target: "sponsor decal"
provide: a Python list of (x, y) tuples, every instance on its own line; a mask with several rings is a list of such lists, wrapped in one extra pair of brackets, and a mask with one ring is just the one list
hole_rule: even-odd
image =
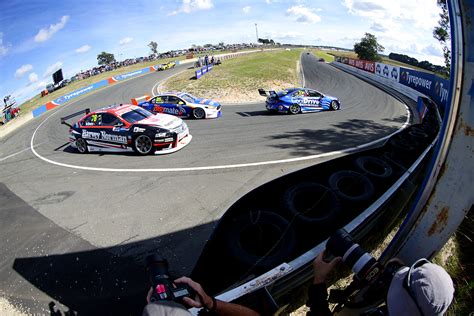
[(413, 88), (421, 92), (426, 93), (431, 90), (433, 82), (433, 75), (416, 71), (409, 70), (403, 68), (401, 79), (401, 83)]
[(376, 65), (376, 72), (377, 74), (381, 74), (381, 66), (378, 62)]
[(388, 76), (389, 72), (388, 66), (386, 64), (383, 69), (383, 74), (384, 76)]
[(87, 139), (104, 141), (111, 142), (122, 143), (126, 144), (127, 140), (126, 136), (120, 135), (108, 134), (107, 132), (103, 131), (98, 132), (94, 132), (86, 130), (82, 130), (82, 138)]
[(319, 99), (314, 98), (308, 99), (309, 98), (304, 98), (303, 100), (303, 104), (306, 104), (315, 105), (319, 104)]
[(435, 85), (435, 91), (436, 95), (437, 95), (442, 103), (446, 102), (448, 98), (448, 89), (442, 81), (437, 81)]
[(137, 133), (144, 132), (146, 129), (145, 128), (135, 127), (134, 126), (133, 132)]

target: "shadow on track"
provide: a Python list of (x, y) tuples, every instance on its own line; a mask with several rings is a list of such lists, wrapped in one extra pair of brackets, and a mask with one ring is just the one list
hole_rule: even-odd
[[(143, 261), (146, 256), (153, 253), (159, 253), (170, 261), (170, 274), (177, 276), (189, 274), (214, 226), (213, 222), (197, 226), (173, 233), (137, 242), (133, 242), (107, 248), (97, 248), (74, 234), (60, 227), (42, 215), (7, 188), (4, 184), (0, 184), (0, 196), (2, 203), (0, 209), (2, 220), (0, 226), (3, 258), (0, 262), (0, 291), (8, 294), (12, 301), (28, 308), (31, 313), (43, 313), (49, 309), (52, 315), (72, 314), (87, 315), (139, 315), (144, 307), (148, 283)], [(52, 299), (67, 307), (55, 312), (51, 306), (55, 305)], [(73, 210), (63, 210), (68, 213)]]
[(269, 145), (280, 149), (291, 150), (290, 154), (298, 157), (313, 154), (316, 152), (327, 152), (335, 150), (339, 150), (352, 147), (356, 144), (361, 144), (370, 142), (396, 131), (399, 127), (389, 127), (370, 120), (353, 119), (333, 124), (333, 128), (321, 129), (301, 129), (282, 134), (278, 134), (268, 137), (272, 140), (286, 140), (286, 143), (281, 144)]

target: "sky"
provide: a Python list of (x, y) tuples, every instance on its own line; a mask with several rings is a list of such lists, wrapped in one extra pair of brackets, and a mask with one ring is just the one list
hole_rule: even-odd
[(151, 41), (157, 41), (159, 52), (212, 43), (256, 43), (256, 22), (259, 38), (272, 38), (275, 42), (310, 45), (324, 45), (350, 48), (368, 32), (375, 35), (387, 54), (394, 52), (404, 54), (439, 65), (443, 65), (442, 48), (432, 35), (433, 28), (437, 25), (440, 11), (435, 0), (293, 0), (288, 1), (278, 0), (170, 0), (160, 1), (144, 0), (126, 1), (122, 0), (80, 1), (11, 0), (0, 2), (0, 97), (11, 94), (21, 103), (39, 93), (47, 84), (52, 82), (51, 74), (62, 67), (65, 78), (97, 65), (97, 55), (103, 51), (113, 53), (117, 60), (150, 55), (150, 50), (146, 45)]

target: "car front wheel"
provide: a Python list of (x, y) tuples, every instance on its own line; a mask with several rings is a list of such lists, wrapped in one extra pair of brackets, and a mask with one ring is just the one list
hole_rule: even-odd
[(153, 143), (150, 137), (146, 135), (140, 135), (134, 139), (134, 151), (141, 155), (146, 155), (150, 154), (153, 148)]
[(205, 118), (205, 111), (201, 108), (197, 108), (193, 109), (193, 117), (196, 119), (201, 119)]
[(331, 104), (331, 109), (335, 111), (338, 110), (339, 110), (340, 106), (338, 102), (336, 101), (332, 101)]

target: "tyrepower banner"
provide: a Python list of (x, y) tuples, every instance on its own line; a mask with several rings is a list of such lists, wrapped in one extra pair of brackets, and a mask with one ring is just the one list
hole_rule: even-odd
[(448, 80), (438, 77), (433, 74), (418, 71), (401, 67), (400, 68), (400, 83), (416, 90), (428, 96), (436, 103), (440, 106), (444, 108), (446, 107), (448, 99), (450, 85)]
[(382, 63), (375, 63), (375, 74), (379, 76), (399, 82), (400, 72), (400, 67), (386, 64)]
[(348, 58), (348, 64), (352, 66), (363, 70), (368, 72), (375, 73), (375, 62)]

